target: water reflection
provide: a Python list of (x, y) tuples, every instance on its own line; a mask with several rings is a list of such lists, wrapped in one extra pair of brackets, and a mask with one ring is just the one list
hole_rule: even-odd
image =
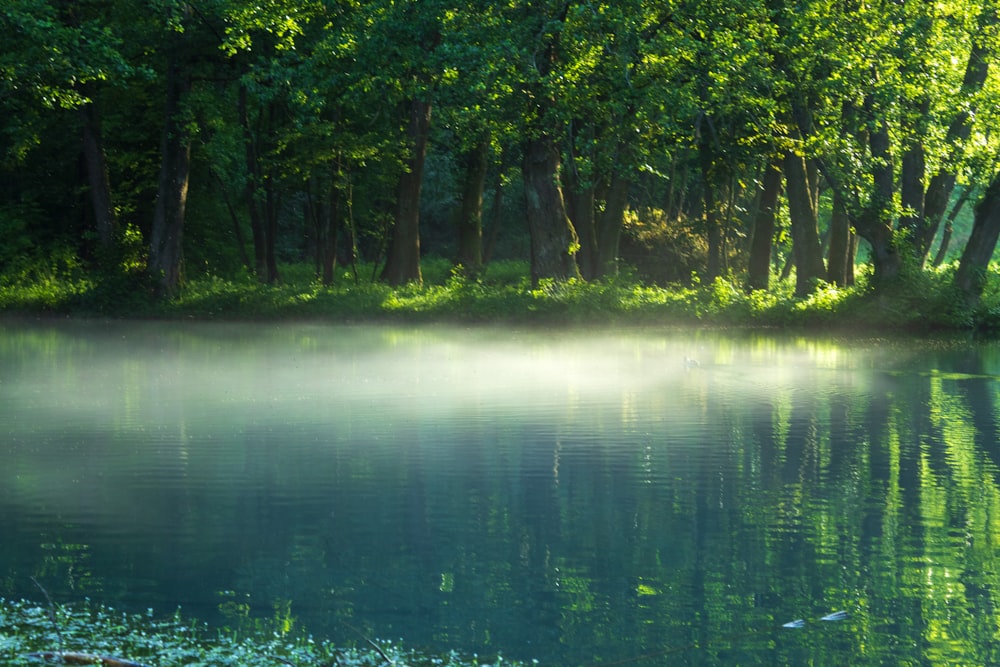
[[(988, 664), (1000, 661), (992, 640), (998, 630), (996, 549), (1000, 530), (997, 424), (998, 346), (966, 343), (833, 342), (791, 337), (703, 334), (412, 330), (351, 327), (7, 322), (0, 331), (0, 531), (0, 594), (37, 596), (28, 576), (40, 578), (60, 600), (91, 598), (168, 612), (176, 605), (215, 622), (268, 624), (279, 631), (297, 624), (340, 641), (357, 642), (355, 629), (432, 648), (492, 652), (563, 666), (648, 658), (639, 664)], [(793, 619), (816, 619), (841, 608), (851, 613), (846, 620), (783, 629)]]

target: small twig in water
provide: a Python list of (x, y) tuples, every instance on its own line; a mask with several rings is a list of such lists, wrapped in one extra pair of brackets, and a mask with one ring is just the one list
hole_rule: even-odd
[(349, 624), (345, 623), (345, 625), (362, 637), (365, 641), (373, 647), (378, 654), (387, 664), (391, 665), (395, 664), (393, 660), (389, 658), (389, 657), (381, 647), (357, 628)]
[(63, 650), (64, 644), (60, 626), (55, 613), (56, 606), (48, 592), (34, 576), (30, 576), (30, 580), (40, 589), (48, 602), (48, 613), (56, 634), (57, 640), (57, 647), (60, 654)]
[(386, 662), (387, 664), (392, 665), (394, 664), (394, 661), (390, 659), (381, 647), (372, 640), (366, 637), (366, 640)]

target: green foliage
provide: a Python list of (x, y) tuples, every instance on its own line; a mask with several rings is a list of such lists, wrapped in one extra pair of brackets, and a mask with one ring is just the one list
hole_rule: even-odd
[(708, 244), (699, 227), (700, 222), (684, 215), (672, 216), (659, 208), (644, 208), (640, 210), (626, 210), (623, 225), (622, 259), (635, 265), (639, 276), (643, 279), (664, 286), (675, 283), (688, 283), (692, 281), (692, 276), (702, 270), (706, 263), (708, 254)]
[(210, 275), (192, 278), (172, 300), (156, 302), (144, 273), (120, 269), (101, 274), (97, 280), (75, 278), (73, 273), (22, 282), (0, 279), (0, 312), (37, 313), (55, 312), (85, 315), (261, 320), (285, 318), (348, 321), (565, 323), (682, 326), (689, 325), (739, 327), (818, 327), (848, 331), (1000, 330), (1000, 266), (993, 266), (981, 304), (968, 308), (952, 287), (953, 263), (935, 271), (916, 272), (895, 282), (893, 287), (873, 292), (863, 272), (856, 287), (844, 288), (820, 282), (806, 298), (795, 298), (791, 283), (782, 283), (771, 290), (746, 292), (735, 277), (720, 277), (706, 284), (659, 286), (642, 283), (626, 269), (620, 277), (589, 282), (544, 280), (532, 289), (527, 263), (510, 261), (489, 265), (480, 277), (471, 278), (442, 258), (428, 258), (429, 278), (423, 285), (410, 284), (396, 289), (372, 280), (373, 266), (358, 265), (358, 282), (351, 267), (339, 267), (332, 286), (323, 286), (309, 264), (282, 265), (283, 283), (265, 285), (248, 275), (233, 279)]
[(505, 664), (515, 667), (519, 664), (497, 656), (491, 661), (456, 654), (432, 655), (415, 651), (387, 641), (377, 641), (378, 650), (359, 641), (363, 648), (334, 646), (330, 642), (288, 631), (279, 621), (276, 626), (248, 633), (239, 633), (231, 629), (215, 630), (177, 613), (168, 618), (157, 618), (151, 608), (146, 614), (125, 613), (91, 603), (49, 609), (23, 601), (0, 599), (0, 665), (24, 665), (32, 653), (53, 653), (61, 651), (113, 657), (150, 665), (187, 665), (191, 667), (271, 667), (279, 663), (298, 665), (339, 665), (345, 667), (377, 667), (388, 663), (413, 666), (476, 667)]

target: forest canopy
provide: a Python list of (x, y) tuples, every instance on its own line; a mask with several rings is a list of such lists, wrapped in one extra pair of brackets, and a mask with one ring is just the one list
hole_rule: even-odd
[(25, 283), (68, 272), (129, 278), (159, 297), (175, 296), (190, 276), (253, 276), (264, 284), (280, 284), (285, 264), (309, 264), (323, 286), (333, 283), (338, 266), (374, 265), (372, 277), (392, 287), (421, 282), (426, 257), (447, 257), (460, 275), (474, 280), (491, 260), (518, 259), (529, 262), (531, 283), (608, 280), (625, 269), (647, 285), (687, 285), (727, 277), (749, 292), (792, 279), (797, 298), (831, 286), (850, 287), (860, 274), (874, 292), (952, 261), (949, 281), (968, 304), (980, 299), (1000, 230), (998, 14), (996, 3), (955, 0), (929, 3), (756, 0), (601, 1), (243, 0), (6, 0), (0, 17), (0, 280)]

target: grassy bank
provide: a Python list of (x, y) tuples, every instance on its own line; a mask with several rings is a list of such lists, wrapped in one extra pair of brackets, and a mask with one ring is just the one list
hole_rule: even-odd
[(393, 642), (359, 639), (357, 647), (338, 646), (309, 636), (285, 632), (244, 632), (211, 630), (177, 614), (165, 619), (155, 618), (151, 609), (148, 614), (127, 614), (104, 606), (90, 605), (52, 607), (0, 598), (0, 666), (34, 664), (90, 664), (121, 667), (152, 667), (184, 665), (190, 667), (277, 667), (285, 664), (300, 667), (376, 667), (389, 665), (416, 667), (489, 667), (495, 665), (517, 667), (521, 664), (496, 656), (485, 658), (455, 654), (431, 655), (403, 647)]
[(820, 328), (848, 331), (961, 331), (1000, 332), (1000, 279), (992, 272), (982, 302), (972, 309), (966, 306), (951, 287), (952, 266), (911, 275), (876, 293), (868, 287), (867, 276), (861, 275), (856, 286), (844, 289), (822, 284), (808, 298), (794, 298), (790, 280), (767, 291), (745, 292), (737, 280), (718, 279), (711, 283), (663, 287), (644, 285), (626, 275), (611, 280), (548, 282), (532, 288), (526, 263), (502, 262), (490, 265), (480, 277), (471, 280), (453, 271), (446, 260), (427, 260), (424, 265), (424, 284), (393, 288), (375, 281), (372, 266), (340, 268), (333, 285), (323, 286), (309, 266), (293, 265), (282, 267), (283, 280), (277, 285), (262, 285), (249, 276), (233, 279), (208, 276), (189, 278), (176, 298), (156, 301), (142, 276), (114, 275), (99, 279), (69, 275), (0, 281), (0, 310), (6, 313), (186, 319), (309, 319), (335, 321), (586, 324)]

